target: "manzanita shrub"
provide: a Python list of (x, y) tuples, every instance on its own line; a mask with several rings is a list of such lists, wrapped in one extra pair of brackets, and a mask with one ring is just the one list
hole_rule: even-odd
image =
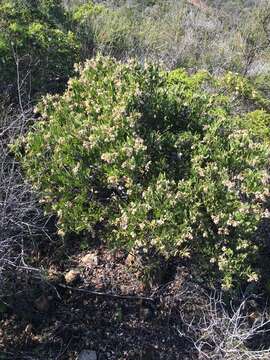
[(239, 102), (256, 104), (260, 94), (254, 89), (250, 91), (248, 82), (243, 85), (244, 89), (235, 89), (233, 77), (238, 85), (244, 80), (230, 73), (221, 79), (214, 79), (206, 71), (190, 76), (183, 70), (167, 72), (152, 64), (141, 65), (134, 60), (122, 64), (112, 58), (99, 56), (77, 67), (78, 76), (69, 80), (68, 87), (63, 96), (45, 96), (36, 109), (40, 117), (26, 136), (18, 140), (13, 149), (20, 159), (27, 178), (40, 193), (41, 201), (48, 211), (56, 213), (58, 217), (59, 234), (86, 232), (128, 249), (154, 250), (166, 258), (177, 256), (194, 257), (202, 264), (218, 269), (225, 287), (230, 287), (235, 279), (254, 281), (257, 277), (255, 262), (258, 244), (254, 243), (253, 236), (260, 221), (269, 215), (265, 205), (269, 192), (269, 136), (270, 114), (261, 106), (251, 112), (239, 111)]

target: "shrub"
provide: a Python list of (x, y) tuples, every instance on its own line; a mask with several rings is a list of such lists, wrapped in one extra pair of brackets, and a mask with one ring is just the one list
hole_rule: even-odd
[(91, 0), (82, 6), (74, 7), (73, 11), (77, 32), (83, 44), (84, 54), (92, 54), (93, 49), (124, 59), (130, 56), (134, 56), (141, 61), (147, 58), (157, 61), (162, 61), (168, 69), (172, 69), (183, 66), (195, 70), (203, 68), (215, 74), (230, 70), (244, 74), (262, 74), (268, 67), (270, 53), (268, 25), (269, 21), (269, 5), (264, 1), (250, 7), (238, 6), (228, 10), (223, 3), (224, 12), (214, 7), (205, 9), (191, 5), (192, 1), (188, 2), (183, 0), (157, 1), (123, 1), (108, 1), (101, 4), (94, 4)]
[(73, 10), (69, 10), (74, 24), (74, 28), (81, 45), (81, 54), (84, 59), (89, 58), (93, 55), (93, 52), (97, 45), (95, 37), (96, 33), (96, 30), (94, 25), (95, 19), (102, 15), (102, 13), (106, 10), (105, 6), (101, 5), (96, 5), (91, 1), (84, 4), (76, 6)]
[(30, 1), (20, 0), (3, 0), (0, 5), (0, 75), (1, 89), (4, 89), (10, 85), (17, 91), (16, 82), (22, 94), (24, 92), (34, 93), (46, 90), (58, 91), (63, 88), (63, 81), (70, 76), (72, 72), (74, 62), (78, 60), (78, 54), (79, 46), (73, 33), (65, 29), (65, 24), (68, 20), (61, 5), (61, 1), (37, 0)]
[(77, 7), (73, 11), (73, 18), (75, 22), (77, 34), (82, 44), (84, 58), (86, 58), (92, 55), (93, 51), (106, 53), (122, 58), (129, 54), (129, 55), (137, 53), (139, 55), (140, 50), (137, 46), (139, 39), (138, 28), (139, 22), (139, 16), (134, 8), (128, 6), (112, 7), (106, 6), (102, 4), (95, 4), (91, 1)]
[(190, 76), (182, 69), (169, 73), (153, 65), (140, 65), (135, 61), (120, 63), (111, 58), (99, 56), (78, 67), (79, 75), (69, 81), (68, 88), (63, 96), (46, 96), (37, 108), (41, 118), (25, 137), (19, 139), (13, 148), (19, 157), (28, 179), (39, 191), (47, 209), (58, 214), (59, 234), (89, 232), (94, 236), (106, 236), (109, 241), (129, 249), (154, 249), (165, 257), (197, 255), (200, 262), (209, 266), (209, 262), (220, 271), (224, 286), (230, 287), (235, 277), (246, 280), (257, 279), (253, 264), (258, 249), (251, 238), (260, 220), (269, 214), (263, 206), (268, 195), (269, 135), (270, 114), (261, 108), (247, 113), (239, 114), (239, 103), (248, 100), (256, 107), (257, 92), (246, 90), (251, 84), (243, 84), (243, 89), (227, 86), (225, 79), (214, 79), (206, 71)]

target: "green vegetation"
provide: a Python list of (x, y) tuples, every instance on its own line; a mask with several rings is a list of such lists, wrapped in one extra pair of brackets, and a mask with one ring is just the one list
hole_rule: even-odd
[(252, 75), (269, 71), (270, 51), (269, 35), (270, 31), (269, 26), (270, 10), (268, 2), (261, 1), (252, 6), (246, 2), (235, 4), (230, 6), (229, 2), (222, 2), (223, 9), (227, 9), (227, 12), (218, 10), (218, 2), (214, 2), (217, 7), (210, 7), (205, 10), (198, 9), (185, 0), (153, 1), (149, 2), (135, 0), (131, 1), (104, 2), (104, 4), (95, 5), (90, 1), (83, 5), (72, 6), (77, 23), (77, 31), (84, 47), (89, 48), (90, 39), (93, 48), (119, 58), (135, 57), (142, 61), (147, 58), (163, 63), (167, 68), (186, 67), (193, 70), (206, 69), (213, 73), (221, 73), (229, 70), (240, 73)]
[(103, 359), (247, 359), (266, 360), (270, 358), (269, 333), (269, 308), (264, 307), (270, 294), (270, 49), (270, 6), (267, 0), (0, 0), (0, 330), (0, 358), (74, 359), (88, 352)]
[[(220, 79), (214, 78), (204, 71), (190, 76), (183, 70), (166, 72), (153, 65), (140, 66), (136, 61), (119, 63), (111, 58), (99, 56), (78, 67), (79, 75), (69, 80), (68, 87), (63, 96), (46, 96), (37, 108), (42, 118), (34, 126), (27, 136), (20, 140), (17, 150), (28, 178), (41, 195), (41, 201), (47, 204), (48, 210), (58, 213), (59, 234), (87, 231), (94, 237), (100, 228), (102, 238), (107, 231), (108, 241), (114, 241), (116, 245), (129, 249), (143, 249), (146, 254), (152, 247), (166, 257), (199, 255), (204, 263), (209, 262), (217, 266), (222, 275), (224, 286), (231, 287), (233, 278), (251, 280), (257, 276), (252, 265), (256, 259), (257, 247), (251, 239), (259, 223), (269, 213), (263, 208), (268, 195), (269, 137), (270, 113), (260, 107), (268, 108), (269, 102), (244, 79), (231, 73)], [(255, 110), (235, 115), (237, 107), (244, 102)], [(212, 91), (205, 91), (206, 86), (211, 87)]]
[(27, 92), (28, 96), (36, 93), (40, 93), (46, 91), (58, 91), (64, 88), (64, 82), (72, 73), (74, 61), (78, 61), (79, 49), (80, 45), (76, 40), (75, 35), (68, 29), (67, 25), (68, 19), (61, 5), (61, 1), (39, 0), (27, 1), (29, 0), (6, 0), (1, 2), (0, 7), (0, 75), (1, 89), (13, 86), (13, 93), (19, 87), (21, 93)]

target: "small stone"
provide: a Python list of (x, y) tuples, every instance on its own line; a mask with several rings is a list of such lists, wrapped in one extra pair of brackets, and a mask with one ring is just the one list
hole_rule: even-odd
[(77, 360), (97, 360), (97, 355), (95, 351), (89, 350), (83, 350), (79, 355)]
[(51, 284), (56, 285), (63, 282), (63, 274), (57, 271), (52, 268), (50, 268), (48, 272), (47, 277), (48, 280)]
[(93, 267), (98, 265), (99, 261), (98, 256), (96, 254), (90, 253), (88, 254), (86, 254), (81, 260), (81, 261), (85, 266), (89, 267)]
[(135, 264), (136, 259), (134, 255), (133, 254), (129, 254), (126, 259), (125, 262), (125, 263), (127, 266), (131, 266)]
[(125, 256), (123, 253), (123, 251), (119, 250), (115, 250), (113, 254), (113, 258), (116, 260), (122, 260)]
[(75, 282), (79, 279), (80, 275), (80, 272), (77, 270), (73, 269), (69, 271), (65, 274), (65, 280), (67, 284), (71, 284)]
[(127, 290), (127, 289), (126, 285), (121, 285), (120, 288), (121, 294), (126, 294)]
[(160, 359), (160, 355), (158, 351), (152, 346), (147, 345), (142, 351), (142, 358), (145, 360), (158, 360)]
[(140, 310), (140, 317), (141, 319), (146, 321), (150, 320), (153, 314), (152, 313), (150, 309), (145, 307), (142, 307)]
[(256, 309), (258, 308), (258, 303), (253, 299), (252, 299), (248, 301), (248, 304), (251, 308)]
[(44, 295), (41, 295), (40, 297), (36, 299), (34, 304), (35, 304), (36, 309), (41, 312), (47, 312), (49, 309), (49, 302), (48, 298)]

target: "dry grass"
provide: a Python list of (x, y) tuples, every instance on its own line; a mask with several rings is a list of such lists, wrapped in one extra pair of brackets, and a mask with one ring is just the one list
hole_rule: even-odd
[(17, 268), (29, 268), (27, 262), (27, 258), (34, 245), (35, 238), (40, 235), (47, 236), (46, 227), (47, 220), (44, 216), (42, 211), (38, 204), (37, 198), (30, 186), (24, 179), (17, 163), (10, 153), (8, 145), (17, 136), (25, 131), (31, 118), (31, 108), (21, 113), (14, 113), (11, 107), (6, 106), (3, 101), (0, 106), (0, 204), (0, 288), (6, 285), (4, 279), (8, 276), (9, 270), (13, 270)]
[[(211, 297), (201, 290), (200, 294), (192, 292), (184, 292), (183, 295), (182, 305), (180, 311), (181, 317), (184, 327), (178, 332), (181, 336), (188, 338), (195, 348), (198, 355), (198, 359), (203, 360), (268, 360), (270, 357), (270, 348), (261, 346), (257, 342), (263, 343), (262, 339), (270, 330), (270, 323), (269, 314), (265, 311), (251, 310), (249, 304), (249, 299), (244, 299), (236, 306), (231, 305), (229, 308), (223, 302), (222, 294), (214, 293)], [(187, 305), (198, 303), (198, 297), (204, 298), (204, 305), (200, 307), (199, 316), (196, 312), (196, 318), (187, 311)]]

